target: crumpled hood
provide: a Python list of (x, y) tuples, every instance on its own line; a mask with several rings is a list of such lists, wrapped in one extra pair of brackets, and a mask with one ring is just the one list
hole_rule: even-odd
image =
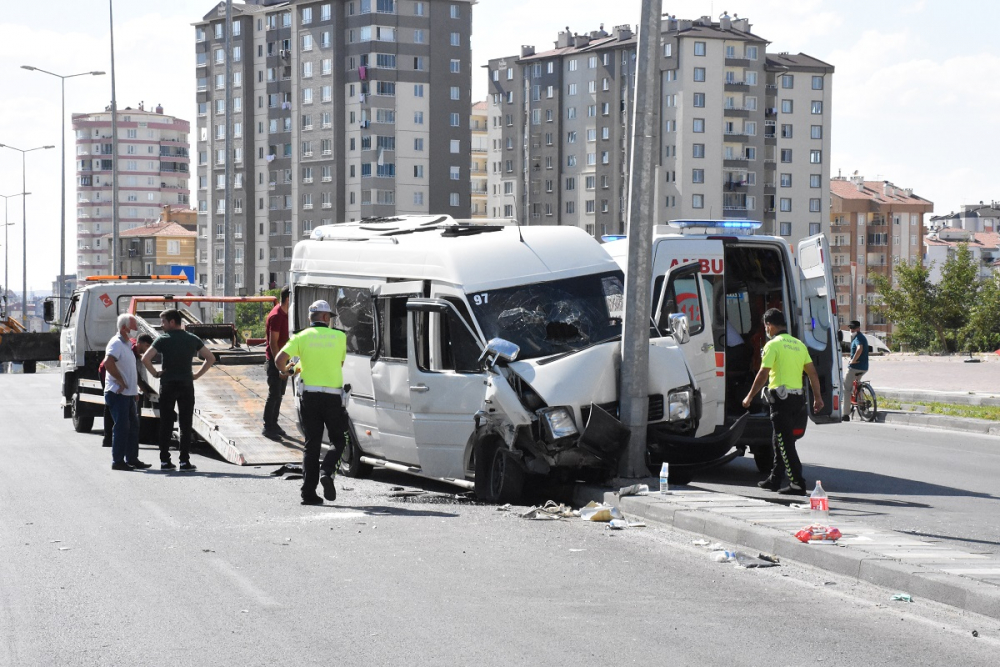
[(599, 404), (613, 402), (618, 399), (618, 381), (621, 358), (620, 341), (610, 341), (552, 361), (542, 359), (511, 362), (508, 367), (514, 371), (538, 393), (549, 407), (572, 406), (578, 411), (580, 407), (595, 403)]

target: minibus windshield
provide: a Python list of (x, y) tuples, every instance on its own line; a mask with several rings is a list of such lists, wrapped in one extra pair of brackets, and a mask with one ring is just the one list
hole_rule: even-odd
[(487, 340), (497, 336), (520, 346), (519, 359), (532, 359), (584, 348), (620, 335), (623, 315), (623, 274), (619, 270), (546, 282), (534, 283), (467, 294), (468, 301)]

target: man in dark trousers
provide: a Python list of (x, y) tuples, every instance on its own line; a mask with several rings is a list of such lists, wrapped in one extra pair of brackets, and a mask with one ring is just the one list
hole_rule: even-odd
[(854, 382), (860, 379), (869, 369), (869, 345), (866, 337), (860, 331), (860, 321), (852, 320), (849, 324), (852, 340), (850, 348), (850, 360), (845, 375), (843, 396), (847, 397), (843, 402), (842, 417), (843, 421), (849, 421), (852, 408), (858, 398), (853, 395)]
[[(818, 376), (804, 343), (787, 333), (783, 311), (773, 308), (766, 311), (763, 317), (764, 327), (769, 340), (763, 349), (760, 369), (749, 392), (741, 404), (748, 409), (752, 400), (766, 384), (767, 390), (765, 396), (768, 400), (773, 431), (774, 460), (772, 470), (768, 478), (758, 483), (758, 487), (787, 495), (806, 495), (806, 484), (803, 477), (802, 468), (796, 449), (793, 431), (796, 419), (804, 405), (805, 399), (802, 377), (804, 372), (808, 376), (813, 395), (813, 411), (818, 412), (823, 406)], [(789, 484), (781, 488), (782, 478), (787, 474)]]
[[(205, 374), (215, 362), (215, 356), (204, 344), (200, 338), (183, 330), (181, 313), (175, 309), (161, 311), (160, 317), (163, 333), (154, 340), (152, 345), (142, 357), (143, 364), (152, 376), (160, 379), (159, 395), (160, 427), (159, 439), (161, 470), (170, 470), (176, 467), (171, 461), (169, 450), (175, 414), (178, 418), (180, 431), (179, 458), (181, 471), (193, 471), (197, 469), (190, 461), (190, 448), (192, 437), (192, 425), (195, 396), (193, 382)], [(204, 360), (197, 372), (192, 373), (192, 360), (196, 354)], [(156, 370), (152, 363), (157, 353), (162, 355), (161, 370)]]
[[(287, 367), (291, 357), (299, 357), (297, 368), (302, 380), (301, 417), (305, 434), (305, 450), (303, 456), (303, 483), (301, 491), (302, 505), (321, 505), (324, 500), (316, 494), (317, 481), (322, 484), (325, 499), (332, 501), (337, 499), (333, 476), (346, 444), (348, 422), (344, 408), (342, 367), (346, 358), (346, 335), (342, 331), (330, 328), (332, 310), (327, 301), (319, 300), (309, 306), (310, 326), (293, 336), (277, 355), (275, 363), (283, 379), (288, 377)], [(325, 427), (332, 445), (320, 467), (319, 457)]]
[[(131, 348), (134, 354), (139, 373), (138, 378), (138, 385), (142, 394), (151, 395), (157, 393), (146, 383), (141, 357), (153, 342), (153, 338), (148, 334), (141, 334), (135, 339), (131, 341)], [(114, 421), (109, 408), (105, 404), (104, 421), (104, 432), (103, 447), (112, 447), (112, 434)], [(101, 380), (105, 383), (106, 371), (106, 364), (103, 360), (98, 368)], [(133, 448), (135, 454), (134, 459), (138, 461), (138, 440)], [(139, 412), (141, 418), (141, 396), (136, 396), (140, 407)]]
[(123, 471), (147, 468), (151, 466), (138, 460), (136, 451), (132, 451), (132, 442), (138, 443), (139, 421), (136, 403), (138, 392), (138, 369), (134, 353), (131, 348), (128, 333), (137, 329), (136, 320), (132, 315), (126, 313), (118, 316), (117, 320), (118, 332), (108, 343), (103, 364), (106, 370), (105, 401), (114, 421), (112, 440), (112, 469)]
[(287, 435), (278, 422), (283, 395), (286, 393), (287, 379), (281, 377), (274, 360), (276, 356), (289, 340), (288, 310), (290, 289), (286, 286), (280, 290), (280, 302), (267, 314), (265, 329), (265, 350), (268, 391), (263, 417), (263, 435), (272, 439)]

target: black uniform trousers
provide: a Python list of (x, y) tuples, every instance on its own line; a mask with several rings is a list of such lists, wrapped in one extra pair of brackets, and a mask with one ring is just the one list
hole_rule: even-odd
[(774, 453), (774, 459), (770, 478), (779, 483), (787, 475), (789, 482), (805, 489), (801, 462), (797, 453), (793, 431), (796, 419), (804, 405), (805, 398), (804, 394), (789, 394), (783, 400), (772, 395), (772, 400), (769, 404), (770, 408), (770, 420), (772, 424), (773, 432), (772, 441)]
[[(347, 442), (347, 415), (340, 395), (318, 392), (304, 391), (300, 402), (302, 424), (305, 432), (305, 450), (303, 456), (303, 479), (302, 492), (304, 496), (314, 494), (318, 483), (321, 470), (323, 475), (333, 475), (343, 453)], [(319, 461), (324, 428), (329, 435), (331, 447), (324, 457), (321, 465)]]

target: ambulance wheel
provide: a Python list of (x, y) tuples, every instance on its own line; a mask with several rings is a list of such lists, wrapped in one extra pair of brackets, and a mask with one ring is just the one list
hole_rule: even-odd
[(77, 433), (88, 433), (92, 430), (94, 422), (94, 415), (90, 414), (82, 414), (81, 407), (78, 394), (74, 394), (72, 401), (72, 414), (71, 418), (74, 429)]
[(341, 474), (347, 477), (354, 478), (366, 478), (370, 476), (373, 470), (373, 465), (362, 463), (360, 459), (363, 454), (355, 436), (353, 424), (349, 424), (347, 431), (347, 441), (339, 463), (339, 469)]
[(477, 442), (475, 448), (475, 494), (479, 499), (502, 504), (519, 502), (526, 480), (526, 471), (511, 455), (500, 439), (495, 437), (488, 437)]
[(773, 447), (769, 444), (753, 446), (751, 450), (757, 470), (763, 474), (768, 474), (772, 471), (773, 463)]

